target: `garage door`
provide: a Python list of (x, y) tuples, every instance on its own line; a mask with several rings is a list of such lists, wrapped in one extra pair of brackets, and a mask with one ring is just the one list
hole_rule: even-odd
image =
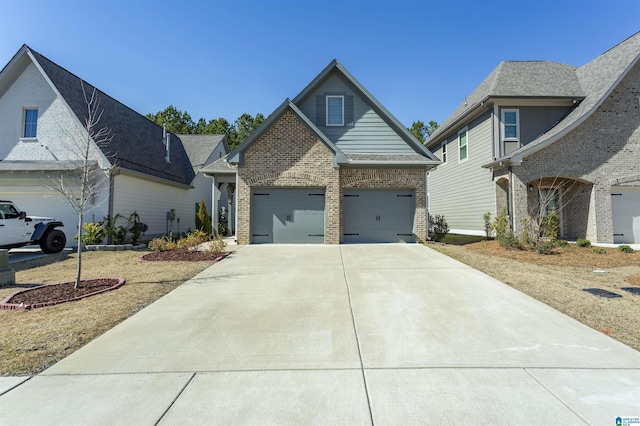
[(252, 190), (251, 209), (251, 230), (253, 243), (324, 243), (325, 192), (324, 188), (264, 188)]
[(345, 190), (343, 194), (343, 242), (348, 243), (401, 242), (415, 242), (415, 236), (413, 230), (415, 207), (415, 196), (413, 190)]
[(611, 187), (612, 203), (614, 243), (623, 244), (636, 244), (640, 243), (640, 188), (636, 187)]

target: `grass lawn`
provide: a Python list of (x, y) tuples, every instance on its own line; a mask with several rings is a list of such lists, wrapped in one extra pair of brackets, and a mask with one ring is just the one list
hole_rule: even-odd
[[(147, 252), (133, 251), (112, 252), (83, 252), (83, 278), (124, 277), (127, 283), (119, 289), (74, 302), (28, 311), (0, 310), (0, 375), (30, 375), (38, 373), (68, 355), (210, 266), (214, 262), (140, 262), (138, 257)], [(0, 287), (0, 298), (3, 299), (16, 291), (35, 285), (72, 281), (75, 276), (76, 255), (60, 253), (35, 260), (10, 265), (16, 272), (16, 285), (12, 287)]]
[[(640, 351), (640, 297), (623, 290), (623, 287), (640, 286), (640, 251), (630, 254), (620, 253), (616, 249), (606, 248), (604, 254), (595, 253), (591, 248), (581, 248), (574, 245), (557, 249), (557, 253), (552, 255), (542, 255), (530, 250), (508, 250), (500, 247), (497, 241), (482, 241), (461, 245), (450, 244), (442, 246), (432, 244), (428, 246), (477, 269), (541, 301), (587, 325), (635, 349)], [(583, 290), (596, 287), (622, 295), (621, 298), (608, 299), (594, 296)], [(596, 273), (595, 270), (605, 270), (609, 273)]]

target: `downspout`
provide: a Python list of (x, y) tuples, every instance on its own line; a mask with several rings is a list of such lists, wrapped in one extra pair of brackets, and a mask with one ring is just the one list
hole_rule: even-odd
[[(112, 219), (113, 218), (114, 200), (115, 175), (111, 168), (109, 171), (109, 190), (108, 213), (108, 217)], [(112, 244), (112, 237), (110, 234), (108, 237), (108, 244)]]
[(237, 170), (236, 175), (235, 174), (236, 180), (235, 187), (233, 192), (234, 212), (233, 235), (235, 235), (237, 242), (237, 237), (238, 237), (237, 233), (238, 219), (238, 202), (239, 180), (239, 170)]
[(214, 236), (219, 236), (218, 229), (218, 224), (219, 220), (218, 215), (218, 197), (216, 193), (217, 192), (217, 183), (215, 175), (211, 177), (213, 178), (212, 187), (212, 213), (211, 218), (212, 232)]
[(511, 231), (515, 233), (515, 204), (513, 195), (514, 191), (514, 184), (513, 179), (512, 166), (509, 166), (508, 170), (509, 190), (507, 195), (509, 200), (507, 200), (510, 210), (509, 214)]
[(428, 241), (430, 240), (429, 235), (429, 205), (428, 180), (429, 173), (427, 169), (427, 171), (425, 171), (425, 207), (426, 215), (425, 219), (426, 223), (426, 240)]

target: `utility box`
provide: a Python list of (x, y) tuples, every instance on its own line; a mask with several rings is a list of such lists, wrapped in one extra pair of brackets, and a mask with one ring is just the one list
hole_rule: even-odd
[(8, 254), (8, 250), (4, 249), (0, 249), (0, 287), (5, 286), (11, 286), (15, 284), (15, 271), (9, 267)]

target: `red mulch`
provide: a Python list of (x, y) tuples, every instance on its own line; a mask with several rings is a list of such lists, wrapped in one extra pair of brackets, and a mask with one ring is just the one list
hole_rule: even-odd
[(176, 249), (167, 251), (149, 253), (142, 256), (140, 260), (147, 261), (218, 261), (224, 259), (229, 253), (218, 254), (204, 251), (191, 251), (187, 249)]
[(97, 279), (82, 280), (80, 288), (74, 288), (76, 282), (69, 282), (39, 286), (20, 291), (3, 300), (0, 304), (0, 308), (5, 309), (30, 309), (53, 305), (76, 300), (118, 288), (124, 284), (125, 280), (121, 278), (99, 278)]

